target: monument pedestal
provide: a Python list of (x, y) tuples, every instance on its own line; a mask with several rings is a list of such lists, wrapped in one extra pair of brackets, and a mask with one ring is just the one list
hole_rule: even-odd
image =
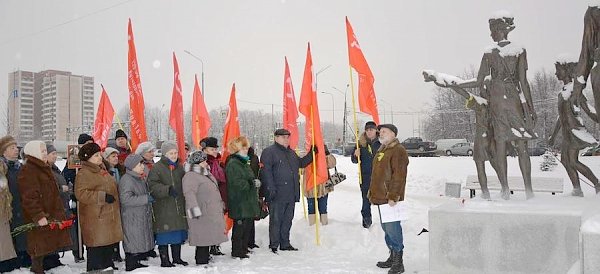
[[(433, 273), (565, 273), (580, 259), (581, 251), (579, 243), (581, 223), (591, 211), (600, 212), (598, 204), (586, 199), (571, 197), (543, 197), (525, 201), (521, 200), (501, 201), (468, 200), (462, 203), (456, 201), (444, 204), (429, 211), (429, 241), (430, 269)], [(589, 235), (590, 240), (600, 243), (600, 233)], [(595, 251), (590, 255), (597, 263), (600, 252)], [(600, 251), (597, 244), (590, 247)]]
[(595, 215), (584, 222), (581, 229), (582, 251), (583, 255), (582, 257), (583, 273), (600, 273), (600, 215)]

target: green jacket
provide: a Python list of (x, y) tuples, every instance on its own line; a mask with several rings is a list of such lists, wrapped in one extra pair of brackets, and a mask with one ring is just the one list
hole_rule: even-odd
[[(152, 168), (148, 176), (148, 183), (151, 195), (155, 200), (152, 206), (154, 214), (153, 229), (155, 233), (160, 233), (181, 230), (188, 230), (187, 221), (185, 215), (185, 204), (182, 187), (182, 179), (185, 173), (184, 169), (178, 162), (177, 167), (172, 170), (169, 166), (169, 160), (164, 156)], [(169, 195), (169, 186), (173, 186), (178, 195), (176, 199)]]
[(254, 182), (255, 177), (248, 161), (241, 158), (238, 154), (233, 154), (228, 158), (225, 170), (227, 181), (228, 207), (229, 207), (229, 217), (236, 220), (257, 217), (260, 213), (258, 201), (258, 194)]

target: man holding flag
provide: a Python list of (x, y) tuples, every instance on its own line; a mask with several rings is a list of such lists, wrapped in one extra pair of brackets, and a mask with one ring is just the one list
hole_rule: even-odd
[(260, 173), (260, 178), (264, 186), (265, 192), (265, 201), (268, 205), (269, 211), (269, 234), (270, 242), (269, 247), (273, 253), (277, 253), (277, 249), (288, 251), (297, 251), (298, 249), (292, 246), (289, 239), (293, 216), (294, 216), (295, 202), (299, 202), (300, 194), (299, 168), (303, 168), (309, 165), (313, 159), (311, 151), (301, 159), (289, 146), (291, 133), (286, 129), (277, 129), (274, 134), (274, 144), (264, 149), (261, 155), (261, 162), (263, 167)]

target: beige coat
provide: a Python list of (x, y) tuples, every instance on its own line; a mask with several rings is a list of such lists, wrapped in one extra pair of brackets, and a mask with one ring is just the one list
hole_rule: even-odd
[[(123, 235), (121, 223), (120, 206), (119, 195), (114, 177), (110, 175), (107, 171), (87, 161), (82, 161), (82, 167), (76, 176), (75, 193), (79, 206), (79, 220), (80, 220), (83, 242), (86, 246), (95, 247), (105, 246), (113, 244), (123, 240)], [(109, 204), (105, 202), (105, 198), (108, 193), (115, 198), (115, 202)]]
[[(7, 181), (6, 177), (4, 172), (0, 172), (0, 239), (0, 243), (2, 243), (0, 246), (0, 261), (4, 261), (10, 259), (15, 258), (16, 256), (11, 235), (10, 234), (10, 220), (12, 211), (11, 207), (11, 203), (12, 197), (8, 188)], [(4, 165), (1, 162), (0, 165)]]

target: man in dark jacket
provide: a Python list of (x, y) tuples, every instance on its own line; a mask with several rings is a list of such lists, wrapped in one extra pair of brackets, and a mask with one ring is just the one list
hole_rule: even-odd
[(358, 159), (360, 158), (360, 166), (361, 178), (360, 187), (362, 194), (362, 207), (361, 211), (362, 217), (362, 224), (364, 228), (368, 228), (372, 225), (371, 204), (367, 198), (367, 194), (370, 186), (372, 169), (373, 159), (381, 144), (378, 139), (377, 125), (374, 121), (370, 121), (365, 124), (365, 132), (360, 137), (358, 142), (359, 146), (359, 151), (355, 147), (350, 159), (354, 163), (358, 163)]
[(308, 153), (305, 157), (301, 158), (289, 147), (289, 142), (290, 132), (285, 129), (277, 129), (274, 134), (275, 143), (264, 149), (261, 155), (261, 162), (263, 166), (260, 176), (264, 186), (265, 192), (265, 200), (268, 204), (270, 217), (269, 220), (269, 232), (270, 242), (269, 246), (274, 253), (277, 253), (277, 247), (281, 250), (299, 250), (290, 244), (289, 236), (294, 214), (295, 202), (298, 202), (300, 194), (299, 169), (308, 166), (312, 161), (312, 153)]

